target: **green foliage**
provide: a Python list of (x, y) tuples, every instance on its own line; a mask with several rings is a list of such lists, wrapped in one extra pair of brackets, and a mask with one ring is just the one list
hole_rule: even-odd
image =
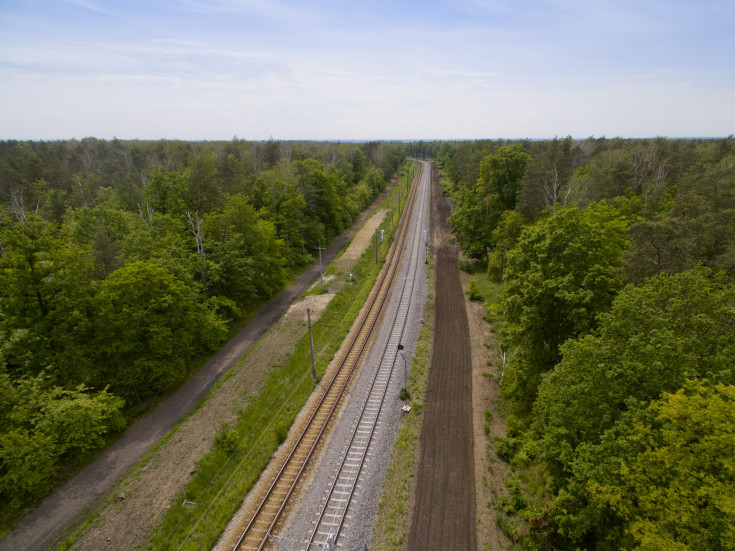
[(494, 437), (496, 455), (505, 462), (511, 462), (520, 448), (521, 442), (518, 438), (512, 437)]
[(452, 227), (452, 231), (460, 250), (468, 257), (478, 259), (486, 259), (488, 249), (492, 242), (492, 233), (500, 219), (501, 213), (497, 202), (490, 200), (484, 203), (478, 193), (470, 192), (458, 196), (456, 208), (448, 220)]
[(0, 493), (8, 503), (22, 498), (39, 496), (50, 490), (52, 478), (59, 469), (59, 454), (50, 435), (39, 432), (22, 429), (10, 429), (0, 434)]
[[(582, 536), (585, 530), (598, 532), (598, 538), (612, 548), (651, 549), (732, 549), (735, 544), (735, 531), (732, 524), (735, 488), (735, 387), (731, 385), (710, 385), (690, 380), (677, 392), (664, 394), (648, 406), (631, 412), (605, 433), (599, 444), (587, 444), (582, 449), (574, 469), (572, 491), (581, 493), (574, 507), (584, 504), (579, 513), (568, 516), (564, 522)], [(566, 503), (570, 503), (575, 494), (570, 493)]]
[(481, 302), (484, 300), (482, 295), (479, 290), (477, 283), (475, 281), (471, 281), (469, 285), (468, 294), (468, 299), (471, 301), (477, 301)]
[(619, 444), (627, 453), (622, 454), (619, 466), (610, 474), (612, 478), (601, 483), (593, 480), (588, 483), (593, 499), (609, 506), (623, 518), (626, 535), (632, 536), (638, 549), (666, 548), (697, 549), (731, 549), (735, 547), (735, 527), (732, 522), (735, 505), (735, 385), (706, 386), (697, 382), (691, 382), (674, 394), (665, 394), (661, 400), (653, 402), (650, 407), (652, 417), (650, 421), (626, 427)]
[(456, 196), (456, 207), (449, 220), (460, 250), (468, 257), (487, 260), (488, 251), (494, 244), (493, 233), (499, 224), (504, 211), (513, 210), (526, 166), (530, 158), (525, 152), (522, 145), (500, 147), (495, 154), (486, 156), (482, 162), (476, 184), (471, 188), (460, 188)]
[(488, 265), (488, 274), (501, 283), (504, 281), (508, 252), (515, 247), (518, 240), (525, 226), (525, 220), (521, 214), (516, 211), (508, 210), (503, 213), (499, 223), (492, 233), (492, 238), (494, 245), (494, 252), (490, 257)]
[(183, 373), (187, 361), (196, 349), (197, 321), (205, 321), (206, 317), (197, 319), (197, 306), (193, 292), (167, 270), (149, 262), (133, 262), (118, 270), (103, 282), (95, 298), (97, 321), (97, 358), (105, 380), (125, 396), (142, 398), (162, 388)]
[(526, 169), (527, 164), (532, 159), (525, 151), (522, 143), (510, 146), (502, 146), (493, 154), (486, 157), (480, 165), (480, 173), (478, 183), (478, 190), (483, 197), (494, 197), (499, 204), (501, 212), (515, 209), (517, 198)]
[(239, 437), (235, 428), (230, 423), (223, 423), (218, 429), (214, 439), (215, 447), (224, 450), (228, 455), (237, 452), (239, 447)]
[(209, 260), (220, 266), (221, 274), (218, 279), (210, 282), (210, 291), (234, 299), (237, 303), (251, 306), (273, 295), (285, 281), (283, 249), (283, 242), (277, 238), (275, 225), (271, 222), (260, 218), (255, 209), (244, 195), (232, 195), (221, 214), (214, 214), (205, 219), (204, 232), (208, 239)]
[[(731, 269), (735, 266), (735, 226), (732, 221), (735, 210), (735, 155), (724, 158), (715, 165), (696, 169), (682, 179), (671, 202), (665, 208), (632, 227), (633, 246), (625, 259), (628, 278), (637, 283), (657, 273), (675, 273), (694, 268), (699, 262), (709, 266)], [(662, 201), (672, 196), (662, 194)]]
[[(703, 269), (671, 276), (661, 275), (640, 286), (627, 286), (616, 298), (609, 312), (600, 316), (599, 326), (592, 334), (567, 342), (562, 348), (562, 361), (543, 380), (534, 406), (532, 430), (526, 435), (525, 454), (539, 457), (544, 462), (554, 496), (543, 515), (551, 530), (575, 543), (591, 537), (609, 548), (647, 548), (666, 547), (669, 540), (681, 542), (692, 536), (688, 548), (727, 549), (728, 530), (715, 528), (731, 507), (710, 492), (732, 493), (733, 475), (715, 476), (719, 483), (710, 482), (712, 468), (726, 474), (733, 469), (722, 464), (722, 458), (732, 456), (725, 441), (735, 428), (732, 416), (735, 352), (735, 289), (728, 279)], [(714, 527), (705, 537), (704, 525)], [(699, 534), (685, 536), (689, 530)]]
[(552, 368), (559, 358), (559, 346), (567, 339), (586, 333), (594, 327), (596, 316), (608, 308), (622, 284), (616, 272), (623, 251), (628, 244), (626, 233), (628, 222), (615, 207), (602, 202), (581, 210), (575, 208), (558, 210), (556, 215), (544, 219), (524, 230), (516, 247), (508, 253), (505, 296), (506, 313), (509, 323), (503, 342), (504, 349), (519, 348), (519, 353), (507, 371), (506, 394), (522, 404), (531, 404), (541, 380), (541, 375)]
[(157, 167), (151, 176), (144, 189), (144, 196), (150, 207), (160, 214), (182, 214), (186, 209), (186, 202), (187, 183), (183, 174), (175, 171), (166, 171), (161, 167)]
[(674, 392), (683, 385), (687, 377), (701, 377), (713, 382), (735, 384), (735, 290), (730, 283), (714, 278), (704, 270), (669, 276), (660, 276), (639, 287), (627, 286), (616, 298), (609, 312), (601, 315), (599, 328), (592, 334), (566, 343), (562, 348), (562, 361), (543, 381), (535, 406), (535, 424), (547, 460), (556, 463), (568, 473), (574, 460), (574, 451), (581, 442), (597, 442), (605, 430), (613, 426), (621, 414), (635, 404), (657, 399), (662, 392)]
[(57, 386), (49, 386), (46, 377), (24, 378), (12, 383), (5, 372), (0, 372), (0, 384), (3, 393), (0, 405), (0, 495), (9, 504), (40, 496), (50, 488), (58, 471), (65, 465), (83, 458), (91, 451), (104, 446), (106, 435), (120, 430), (126, 425), (121, 412), (123, 400), (110, 394), (105, 390), (93, 393), (82, 384), (73, 390), (66, 390)]
[(490, 437), (490, 429), (493, 422), (493, 417), (492, 412), (488, 409), (484, 409), (484, 420), (483, 429), (486, 437)]
[(579, 207), (585, 206), (589, 201), (586, 200), (588, 183), (582, 176), (583, 172), (577, 172), (585, 158), (585, 151), (580, 143), (568, 136), (561, 140), (557, 138), (542, 142), (529, 142), (524, 145), (533, 158), (529, 161), (516, 208), (528, 218), (534, 219), (547, 207), (553, 212), (558, 208)]

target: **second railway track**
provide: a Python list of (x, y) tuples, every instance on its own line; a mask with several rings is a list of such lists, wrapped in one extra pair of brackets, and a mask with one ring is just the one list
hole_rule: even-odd
[(238, 550), (262, 550), (268, 548), (270, 536), (283, 513), (301, 478), (347, 388), (353, 374), (364, 354), (395, 282), (400, 263), (408, 238), (413, 208), (422, 175), (421, 169), (415, 177), (408, 199), (407, 205), (396, 232), (396, 237), (380, 276), (367, 301), (367, 305), (348, 337), (349, 345), (338, 359), (338, 366), (306, 426), (254, 512), (233, 549)]
[[(390, 319), (386, 319), (382, 328), (387, 334), (364, 400), (335, 474), (331, 477), (328, 491), (319, 511), (309, 538), (297, 550), (329, 549), (330, 543), (336, 548), (349, 540), (343, 533), (366, 461), (372, 452), (373, 441), (379, 426), (390, 383), (396, 370), (407, 367), (403, 363), (401, 344), (404, 338), (411, 308), (416, 291), (419, 268), (424, 259), (426, 234), (420, 229), (427, 207), (426, 196), (429, 185), (418, 187), (419, 198), (416, 213), (417, 223), (411, 225), (407, 245), (404, 250), (405, 276), (400, 279), (394, 290), (397, 304)], [(400, 377), (402, 385), (406, 382)]]

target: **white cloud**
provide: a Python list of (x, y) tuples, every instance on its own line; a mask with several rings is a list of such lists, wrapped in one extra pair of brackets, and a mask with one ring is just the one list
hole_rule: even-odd
[[(248, 138), (404, 138), (551, 137), (555, 135), (728, 135), (735, 129), (735, 108), (727, 95), (734, 85), (727, 48), (695, 25), (683, 47), (673, 29), (685, 25), (692, 9), (661, 15), (662, 1), (605, 1), (535, 0), (522, 4), (485, 0), (469, 0), (443, 8), (432, 4), (411, 17), (400, 17), (381, 3), (360, 5), (363, 11), (378, 5), (363, 26), (338, 3), (249, 0), (175, 0), (174, 6), (109, 4), (126, 12), (113, 19), (95, 15), (107, 11), (103, 0), (66, 0), (87, 11), (81, 18), (77, 9), (53, 13), (13, 14), (12, 32), (0, 36), (0, 138), (55, 138), (86, 135), (132, 137), (226, 138), (234, 134)], [(706, 0), (699, 24), (717, 10)], [(658, 29), (652, 41), (645, 30)], [(409, 10), (399, 2), (394, 10)]]

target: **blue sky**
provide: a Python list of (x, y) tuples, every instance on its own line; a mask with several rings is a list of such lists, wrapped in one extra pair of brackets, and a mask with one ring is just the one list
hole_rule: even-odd
[(366, 0), (359, 2), (328, 0), (0, 0), (0, 139), (134, 138), (229, 139), (235, 135), (245, 139), (440, 139), (584, 137), (723, 136), (735, 133), (735, 3), (731, 0), (460, 0), (442, 1)]

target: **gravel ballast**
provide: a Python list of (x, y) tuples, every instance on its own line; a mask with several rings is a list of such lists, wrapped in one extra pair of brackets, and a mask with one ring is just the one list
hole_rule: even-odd
[[(304, 481), (298, 502), (289, 518), (277, 536), (282, 545), (293, 551), (305, 549), (327, 495), (358, 419), (392, 328), (392, 324), (400, 299), (401, 283), (406, 278), (407, 262), (400, 267), (398, 283), (393, 292), (367, 360), (332, 432), (328, 443), (323, 448), (309, 479)], [(386, 468), (402, 416), (407, 414), (401, 411), (400, 390), (404, 384), (403, 361), (398, 356), (367, 459), (360, 476), (357, 488), (338, 542), (342, 549), (360, 550), (369, 545)], [(420, 261), (413, 296), (402, 341), (410, 368), (422, 315), (426, 289), (425, 265)], [(412, 221), (412, 232), (429, 228), (429, 209), (425, 207), (423, 219)], [(428, 193), (421, 193), (420, 199), (428, 204)], [(422, 178), (422, 185), (428, 188), (428, 178)], [(417, 200), (414, 213), (418, 216), (419, 204)]]

